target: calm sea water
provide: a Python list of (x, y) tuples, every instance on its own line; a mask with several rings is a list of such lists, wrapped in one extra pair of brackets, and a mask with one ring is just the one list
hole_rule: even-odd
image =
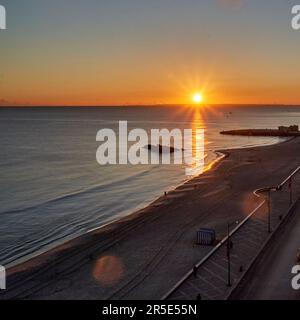
[(96, 132), (103, 128), (111, 128), (117, 130), (119, 120), (129, 120), (129, 128), (142, 128), (148, 131), (153, 128), (184, 129), (200, 127), (205, 129), (206, 163), (210, 163), (217, 158), (214, 150), (223, 148), (241, 147), (277, 143), (279, 138), (256, 138), (223, 136), (219, 134), (220, 130), (243, 128), (272, 128), (281, 125), (300, 124), (300, 108), (292, 107), (210, 107), (198, 109), (180, 106), (169, 107), (123, 107), (87, 108), (20, 108), (16, 109), (0, 108), (1, 147), (0, 170), (0, 264), (8, 266), (49, 249), (58, 244), (87, 232), (133, 212), (137, 209), (145, 206), (168, 190), (173, 188), (187, 179), (182, 165), (140, 165), (136, 166), (126, 165), (100, 166), (96, 161), (96, 150), (99, 145), (96, 141)]

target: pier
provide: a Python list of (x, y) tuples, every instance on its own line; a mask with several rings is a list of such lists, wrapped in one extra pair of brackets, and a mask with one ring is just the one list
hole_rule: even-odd
[(266, 136), (283, 137), (295, 137), (300, 136), (300, 132), (298, 126), (293, 126), (288, 127), (282, 126), (278, 127), (278, 129), (239, 129), (235, 130), (221, 131), (220, 134), (224, 135), (245, 136), (263, 136), (268, 137)]

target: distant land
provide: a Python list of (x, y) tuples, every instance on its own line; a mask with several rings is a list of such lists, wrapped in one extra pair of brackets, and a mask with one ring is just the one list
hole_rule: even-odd
[(283, 126), (278, 127), (278, 129), (242, 129), (225, 131), (221, 131), (220, 134), (226, 135), (245, 136), (272, 136), (287, 137), (291, 137), (300, 136), (300, 134), (299, 127), (296, 125), (295, 125), (287, 127)]

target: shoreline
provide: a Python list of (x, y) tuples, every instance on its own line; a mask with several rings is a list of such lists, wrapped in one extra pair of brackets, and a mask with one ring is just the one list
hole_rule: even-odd
[[(145, 201), (133, 209), (128, 209), (128, 213), (121, 217), (118, 217), (98, 227), (93, 228), (80, 235), (73, 237), (71, 236), (64, 241), (53, 246), (48, 249), (43, 250), (39, 250), (34, 254), (25, 256), (16, 260), (15, 259), (16, 263), (12, 262), (7, 264), (6, 267), (7, 271), (29, 262), (33, 260), (49, 253), (53, 250), (57, 249), (61, 246), (63, 246), (76, 240), (80, 240), (81, 238), (105, 228), (109, 227), (125, 218), (129, 218), (132, 215), (138, 214), (140, 211), (145, 210), (153, 205), (162, 198), (165, 197), (162, 195), (148, 201)], [(221, 153), (217, 158), (207, 165), (203, 172), (185, 180), (184, 180), (177, 185), (172, 187), (165, 192), (169, 193), (175, 191), (179, 188), (183, 186), (187, 183), (191, 181), (195, 178), (201, 177), (202, 174), (209, 170), (228, 156), (220, 151), (215, 150), (214, 153)]]
[[(6, 269), (9, 270), (25, 263), (29, 262), (33, 259), (39, 258), (41, 256), (46, 255), (53, 250), (59, 247), (69, 243), (76, 240), (80, 240), (80, 238), (95, 232), (99, 231), (103, 228), (109, 227), (111, 225), (117, 223), (121, 220), (137, 213), (150, 207), (165, 196), (161, 195), (150, 200), (144, 202), (132, 209), (128, 209), (128, 212), (124, 216), (118, 217), (98, 227), (90, 229), (84, 233), (73, 237), (73, 236), (66, 237), (66, 239), (60, 242), (53, 246), (50, 245), (48, 249), (46, 245), (45, 250), (41, 249), (32, 254), (29, 254), (23, 257), (17, 259), (11, 262), (6, 265)], [(286, 138), (285, 140), (272, 143), (268, 144), (259, 144), (251, 147), (247, 146), (238, 147), (234, 148), (222, 149), (217, 149), (212, 152), (216, 154), (216, 159), (215, 159), (206, 165), (202, 173), (200, 173), (184, 180), (177, 185), (173, 186), (166, 190), (167, 194), (175, 191), (179, 188), (190, 182), (195, 178), (199, 178), (206, 172), (210, 170), (217, 165), (224, 159), (228, 156), (228, 151), (235, 150), (268, 146), (283, 143), (292, 139), (296, 137)]]
[[(130, 299), (139, 297), (153, 299), (161, 296), (188, 270), (194, 261), (199, 261), (199, 255), (205, 255), (211, 248), (201, 248), (193, 246), (194, 232), (201, 226), (215, 228), (219, 237), (226, 233), (227, 214), (233, 219), (241, 219), (257, 204), (252, 191), (267, 184), (272, 184), (288, 173), (299, 161), (299, 139), (292, 139), (275, 144), (239, 149), (218, 150), (227, 155), (210, 170), (182, 184), (167, 195), (159, 198), (150, 205), (106, 226), (76, 238), (18, 265), (8, 268), (8, 287), (11, 282), (11, 289), (2, 297), (5, 299), (14, 297), (47, 298), (80, 298), (88, 297), (92, 299), (122, 298), (123, 296)], [(91, 269), (104, 257), (116, 257), (124, 267), (124, 276), (116, 283), (109, 285), (95, 283), (95, 279)], [(77, 292), (71, 289), (73, 285), (67, 286), (57, 292), (55, 288), (74, 276), (81, 285)], [(134, 281), (143, 281), (143, 286), (136, 285), (134, 289), (128, 289), (130, 293), (123, 294), (124, 288)], [(51, 276), (50, 282), (38, 280), (49, 276), (55, 272), (55, 279)], [(83, 287), (90, 288), (91, 292), (87, 294)], [(91, 291), (100, 290), (96, 297)], [(179, 250), (184, 245), (184, 251)], [(163, 276), (167, 271), (168, 277)]]
[[(118, 222), (118, 221), (135, 214), (142, 210), (144, 210), (153, 205), (156, 201), (160, 200), (164, 196), (158, 196), (149, 201), (145, 201), (131, 210), (132, 209), (128, 209), (128, 213), (121, 217), (118, 217), (98, 227), (93, 228), (89, 230), (82, 234), (73, 237), (71, 236), (67, 237), (64, 241), (48, 248), (39, 250), (34, 253), (15, 260), (15, 262), (8, 263), (6, 266), (7, 270), (17, 267), (31, 260), (47, 254), (49, 252), (57, 248), (82, 237), (89, 234), (110, 226), (110, 225)], [(206, 172), (210, 170), (228, 156), (228, 152), (227, 151), (251, 148), (255, 148), (273, 145), (284, 143), (290, 140), (296, 138), (294, 137), (290, 138), (286, 138), (285, 140), (273, 143), (267, 144), (258, 145), (247, 147), (249, 146), (224, 149), (217, 149), (213, 151), (217, 156), (216, 159), (207, 164), (202, 173), (196, 175), (186, 179), (181, 182), (177, 185), (171, 187), (166, 191), (167, 193), (172, 192), (188, 183), (194, 179), (202, 176)]]

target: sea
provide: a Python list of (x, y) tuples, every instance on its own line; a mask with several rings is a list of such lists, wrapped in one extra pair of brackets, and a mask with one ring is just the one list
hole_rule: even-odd
[(75, 107), (36, 107), (0, 108), (0, 256), (0, 264), (8, 267), (27, 260), (71, 239), (78, 237), (128, 215), (148, 205), (166, 192), (173, 189), (191, 178), (185, 175), (186, 164), (117, 164), (101, 165), (97, 162), (96, 153), (101, 143), (96, 141), (97, 131), (104, 129), (110, 129), (118, 133), (119, 121), (128, 121), (128, 130), (139, 128), (149, 132), (153, 129), (204, 129), (205, 165), (207, 167), (221, 156), (216, 150), (267, 145), (282, 142), (283, 138), (269, 137), (242, 137), (221, 135), (219, 131), (235, 129), (260, 128), (276, 128), (281, 125), (300, 124), (300, 108), (293, 106), (189, 106), (175, 105), (170, 106)]

